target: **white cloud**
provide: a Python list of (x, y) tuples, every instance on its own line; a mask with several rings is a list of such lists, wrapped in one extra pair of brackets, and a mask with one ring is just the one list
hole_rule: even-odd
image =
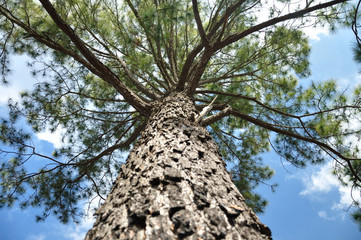
[(55, 131), (56, 132), (51, 132), (51, 131), (47, 129), (44, 131), (36, 134), (39, 139), (47, 141), (53, 144), (55, 148), (60, 148), (62, 145), (63, 144), (61, 135), (65, 130), (60, 128)]
[(346, 75), (345, 77), (337, 77), (337, 90), (339, 91), (343, 91), (347, 90), (346, 93), (347, 94), (352, 95), (353, 93), (352, 91), (361, 84), (361, 74), (358, 72), (355, 74)]
[(308, 28), (304, 28), (303, 31), (311, 40), (314, 40), (319, 41), (320, 39), (320, 35), (323, 35), (327, 36), (329, 35), (329, 31), (328, 28), (324, 27), (306, 27)]
[(46, 238), (47, 237), (43, 234), (39, 234), (35, 235), (31, 235), (26, 238), (28, 240), (45, 240)]
[(324, 211), (319, 211), (318, 214), (320, 217), (326, 219), (327, 217), (327, 213)]
[(44, 228), (44, 233), (38, 234), (32, 234), (26, 237), (26, 240), (43, 240), (52, 239), (57, 238), (55, 239), (74, 240), (83, 240), (88, 230), (92, 228), (94, 221), (93, 217), (92, 216), (88, 216), (83, 218), (81, 222), (78, 224), (72, 223), (68, 225), (59, 224), (58, 222), (49, 227)]
[(30, 61), (30, 58), (26, 56), (13, 55), (11, 58), (10, 70), (14, 70), (6, 77), (9, 83), (9, 84), (5, 86), (0, 84), (0, 104), (6, 104), (9, 98), (11, 98), (16, 101), (20, 100), (20, 96), (19, 92), (26, 90), (31, 90), (37, 81), (31, 76), (29, 68), (27, 66), (27, 62)]
[(340, 200), (338, 203), (334, 203), (332, 207), (332, 210), (346, 210), (350, 207), (354, 200), (360, 203), (361, 203), (361, 195), (360, 197), (361, 192), (359, 191), (357, 195), (357, 191), (353, 191), (347, 186), (340, 186), (339, 189), (338, 188), (341, 198), (340, 196)]
[(20, 87), (14, 84), (7, 86), (0, 85), (0, 104), (7, 104), (7, 103), (10, 97), (11, 98), (16, 101), (20, 99), (19, 95)]
[(326, 220), (328, 220), (333, 221), (337, 219), (334, 217), (329, 217), (326, 211), (319, 211), (318, 214), (318, 216)]
[(361, 81), (361, 76), (360, 72), (357, 72), (354, 76), (354, 80), (357, 86), (359, 86)]
[(332, 162), (329, 162), (324, 166), (317, 172), (313, 173), (310, 175), (307, 174), (303, 176), (302, 180), (305, 186), (304, 190), (299, 193), (302, 195), (311, 195), (314, 193), (320, 192), (325, 193), (329, 192), (334, 188), (339, 186), (339, 182), (335, 176), (331, 173), (332, 167)]
[(66, 229), (64, 238), (65, 237), (66, 239), (77, 240), (82, 240), (84, 239), (86, 234), (91, 227), (93, 226), (94, 222), (94, 220), (92, 216), (88, 216), (84, 218), (83, 219), (80, 224), (79, 224), (74, 227), (70, 227)]
[(84, 203), (83, 208), (85, 215), (78, 225), (72, 224), (71, 226), (67, 226), (66, 228), (61, 231), (62, 232), (62, 236), (64, 239), (75, 240), (82, 240), (84, 239), (87, 232), (92, 228), (95, 221), (94, 214), (94, 209), (96, 209), (99, 205), (99, 204), (103, 202), (99, 196), (94, 196), (89, 199), (92, 199), (90, 203)]
[[(343, 211), (349, 209), (352, 205), (354, 200), (360, 202), (361, 202), (360, 190), (354, 190), (353, 192), (351, 187), (342, 185), (336, 177), (336, 176), (332, 174), (333, 162), (329, 162), (323, 166), (318, 169), (318, 170), (311, 173), (307, 173), (302, 176), (302, 181), (305, 187), (300, 193), (300, 195), (312, 197), (316, 195), (320, 196), (320, 195), (328, 193), (333, 190), (337, 190), (339, 194), (339, 198), (338, 202), (334, 203), (331, 210), (341, 210)], [(317, 213), (321, 217), (330, 220), (332, 220), (325, 211), (321, 211)]]

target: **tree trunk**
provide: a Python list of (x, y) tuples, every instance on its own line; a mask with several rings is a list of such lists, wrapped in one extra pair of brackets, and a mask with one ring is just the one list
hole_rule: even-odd
[(136, 145), (130, 154), (105, 202), (97, 211), (97, 220), (85, 239), (89, 240), (128, 239), (271, 239), (271, 233), (268, 227), (259, 222), (258, 218), (255, 214), (246, 204), (244, 199), (235, 186), (218, 151), (216, 144), (205, 128), (195, 124), (194, 120), (197, 114), (193, 102), (183, 94), (177, 92), (155, 103), (146, 127)]

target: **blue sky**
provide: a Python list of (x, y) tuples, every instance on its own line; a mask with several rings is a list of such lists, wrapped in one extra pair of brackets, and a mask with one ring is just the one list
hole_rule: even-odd
[[(268, 225), (271, 229), (275, 240), (285, 240), (289, 239), (296, 240), (306, 239), (311, 240), (321, 239), (336, 240), (352, 240), (361, 239), (361, 233), (356, 225), (352, 220), (347, 210), (350, 202), (350, 190), (340, 185), (337, 180), (330, 172), (332, 165), (332, 161), (323, 165), (307, 167), (306, 169), (296, 169), (280, 159), (276, 154), (271, 152), (263, 155), (263, 159), (276, 171), (273, 181), (278, 183), (279, 186), (274, 194), (264, 186), (260, 186), (259, 190), (269, 201), (269, 205), (266, 209), (265, 214), (260, 215), (261, 221)], [(353, 62), (352, 48), (354, 41), (354, 36), (350, 30), (345, 30), (332, 34), (319, 34), (317, 39), (311, 39), (311, 54), (310, 58), (312, 75), (309, 79), (299, 81), (322, 81), (330, 79), (336, 79), (339, 85), (340, 89), (351, 88), (357, 84), (361, 84), (360, 71), (361, 67)]]
[[(279, 156), (272, 152), (263, 155), (264, 161), (277, 171), (272, 181), (280, 185), (273, 194), (267, 186), (260, 186), (258, 190), (270, 203), (264, 214), (260, 215), (261, 220), (271, 228), (275, 240), (320, 240), (324, 239), (331, 240), (361, 240), (361, 234), (357, 225), (352, 222), (348, 212), (343, 211), (348, 207), (349, 189), (341, 186), (330, 173), (331, 162), (324, 165), (309, 167), (305, 169), (296, 169), (281, 160)], [(311, 42), (312, 47), (311, 60), (312, 77), (308, 80), (320, 81), (332, 78), (337, 79), (342, 89), (361, 82), (359, 71), (361, 67), (353, 63), (351, 47), (354, 39), (351, 31), (340, 31), (336, 34), (313, 34)], [(0, 240), (57, 240), (68, 239), (72, 240), (83, 239), (86, 232), (92, 225), (92, 220), (88, 218), (79, 225), (72, 224), (62, 225), (54, 217), (50, 217), (43, 223), (35, 223), (35, 215), (41, 210), (30, 208), (23, 211), (16, 206), (12, 209), (0, 209)], [(11, 66), (15, 70), (11, 77), (13, 81), (7, 88), (0, 86), (0, 115), (6, 111), (6, 101), (8, 97), (17, 98), (17, 92), (25, 88), (31, 88), (35, 81), (30, 79), (25, 67), (24, 58), (15, 58)], [(38, 135), (37, 144), (43, 150), (50, 153), (54, 145), (59, 146), (59, 135), (46, 132)], [(318, 32), (327, 32), (323, 30)]]

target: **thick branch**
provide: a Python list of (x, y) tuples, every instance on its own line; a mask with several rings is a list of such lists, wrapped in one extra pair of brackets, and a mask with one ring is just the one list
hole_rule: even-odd
[(201, 121), (202, 121), (203, 117), (205, 117), (211, 110), (213, 106), (212, 106), (217, 97), (216, 95), (215, 97), (208, 106), (204, 107), (197, 117), (195, 121), (195, 123), (197, 123)]
[(202, 126), (207, 126), (213, 123), (218, 121), (227, 116), (230, 115), (231, 111), (231, 107), (228, 107), (219, 112), (206, 118), (201, 122)]
[[(213, 45), (207, 48), (201, 59), (197, 64), (195, 73), (192, 73), (192, 77), (190, 80), (190, 70), (195, 58), (207, 45), (204, 44), (204, 41), (196, 47), (193, 50), (188, 56), (182, 70), (179, 82), (176, 89), (179, 91), (184, 90), (185, 84), (187, 81), (191, 81), (187, 90), (188, 94), (191, 95), (198, 84), (200, 77), (203, 73), (209, 60), (214, 53), (218, 50), (223, 48), (228, 45), (233, 43), (253, 33), (287, 20), (298, 18), (303, 16), (309, 13), (314, 11), (332, 6), (346, 1), (348, 0), (336, 0), (321, 4), (308, 8), (280, 17), (274, 18), (262, 23), (252, 27), (240, 33), (234, 34), (228, 37), (224, 40)], [(234, 12), (244, 1), (239, 1), (231, 6), (229, 11)], [(212, 36), (212, 30), (216, 31), (221, 25), (224, 22), (218, 21), (219, 27), (217, 24), (210, 32), (207, 37)], [(224, 18), (226, 19), (228, 15), (225, 13)]]
[(60, 45), (52, 40), (41, 35), (29, 26), (20, 21), (20, 20), (13, 15), (12, 15), (10, 11), (2, 6), (0, 6), (0, 13), (4, 16), (10, 21), (20, 27), (24, 30), (32, 37), (41, 43), (45, 45), (50, 48), (63, 53), (71, 57), (75, 60), (77, 61), (87, 68), (93, 73), (97, 75), (99, 74), (98, 70), (95, 68), (88, 62), (83, 58), (70, 49), (64, 47)]
[(202, 42), (204, 46), (208, 46), (209, 44), (209, 42), (205, 33), (199, 13), (197, 0), (192, 0), (192, 3), (194, 16), (197, 26)]
[[(189, 79), (189, 74), (193, 63), (196, 57), (204, 48), (208, 46), (208, 42), (207, 38), (211, 38), (214, 33), (212, 33), (212, 30), (216, 31), (219, 26), (217, 25), (218, 23), (222, 24), (225, 18), (222, 18), (211, 31), (211, 33), (206, 36), (201, 37), (203, 42), (197, 46), (191, 51), (186, 60), (183, 66), (179, 81), (176, 90), (180, 91), (184, 90), (185, 85), (187, 81), (191, 81), (190, 85), (191, 85), (188, 89), (188, 93), (192, 93), (195, 89), (198, 83), (200, 78), (203, 73), (207, 63), (215, 51), (216, 50), (208, 48), (208, 52), (203, 55), (201, 60), (197, 64), (196, 68), (199, 68), (195, 75), (192, 76), (192, 79)], [(229, 13), (231, 13), (237, 9), (244, 1), (240, 1), (233, 5), (229, 9)], [(200, 21), (196, 19), (198, 28), (202, 27), (201, 28), (200, 33), (205, 31), (204, 30)], [(204, 38), (207, 42), (202, 39)], [(193, 8), (195, 7), (193, 3)], [(196, 3), (196, 1), (192, 1)], [(194, 17), (197, 18), (197, 16)]]
[(201, 58), (197, 63), (192, 72), (192, 76), (191, 77), (188, 81), (189, 81), (189, 85), (187, 87), (187, 92), (188, 96), (192, 96), (194, 93), (205, 70), (209, 61), (214, 53), (215, 52), (214, 49), (206, 48), (204, 53)]
[(340, 3), (346, 2), (349, 0), (337, 0), (329, 2), (328, 2), (316, 5), (312, 7), (307, 8), (279, 17), (274, 18), (249, 28), (246, 30), (240, 33), (234, 34), (228, 37), (224, 40), (215, 46), (218, 49), (224, 48), (224, 47), (233, 43), (253, 33), (274, 25), (278, 23), (297, 18), (302, 17), (305, 15), (314, 11), (322, 9), (336, 5)]
[(200, 44), (191, 51), (186, 60), (183, 66), (182, 70), (176, 90), (180, 91), (184, 90), (185, 86), (186, 81), (187, 83), (189, 72), (190, 70), (193, 62), (197, 55), (201, 52), (204, 47), (203, 44)]
[(359, 106), (351, 105), (347, 105), (339, 106), (329, 109), (321, 110), (317, 112), (314, 112), (301, 115), (295, 115), (285, 112), (282, 111), (267, 105), (258, 100), (254, 97), (250, 97), (239, 94), (235, 94), (231, 93), (217, 91), (211, 90), (199, 90), (195, 92), (198, 93), (202, 94), (207, 93), (221, 95), (233, 97), (241, 99), (249, 100), (254, 102), (260, 106), (276, 113), (289, 117), (301, 120), (303, 118), (312, 116), (320, 114), (327, 113), (340, 110), (343, 109), (361, 109), (361, 107)]
[(60, 16), (49, 0), (40, 0), (43, 6), (55, 23), (70, 39), (87, 60), (97, 69), (99, 70), (98, 76), (105, 80), (118, 90), (128, 102), (142, 114), (148, 116), (150, 109), (150, 105), (144, 101), (130, 89), (122, 83), (114, 73), (110, 69), (97, 59), (94, 55), (86, 46), (86, 45), (79, 37), (75, 32)]
[[(118, 61), (131, 82), (133, 83), (136, 88), (148, 97), (154, 100), (160, 97), (160, 96), (148, 89), (140, 82), (138, 80), (128, 67), (125, 61), (122, 59), (110, 49), (107, 45), (108, 44), (114, 47), (114, 46), (101, 35), (102, 41), (100, 40), (92, 30), (87, 27), (86, 28), (87, 30), (92, 37), (107, 50), (108, 54), (101, 52), (98, 50), (90, 46), (90, 48), (97, 52), (98, 52), (102, 55), (105, 55), (105, 57), (110, 57), (114, 58)], [(105, 41), (107, 43), (106, 45), (103, 41)], [(116, 48), (115, 48), (115, 49), (119, 50)]]

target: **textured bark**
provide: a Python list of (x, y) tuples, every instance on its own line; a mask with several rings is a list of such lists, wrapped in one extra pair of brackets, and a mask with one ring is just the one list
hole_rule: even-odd
[(252, 210), (248, 208), (242, 196), (234, 185), (216, 146), (215, 142), (205, 128), (195, 123), (196, 111), (191, 100), (180, 93), (169, 96), (155, 103), (147, 125), (135, 147), (131, 152), (118, 177), (106, 201), (97, 211), (97, 220), (86, 236), (86, 240), (129, 239), (271, 239), (271, 233), (267, 226), (262, 224)]

